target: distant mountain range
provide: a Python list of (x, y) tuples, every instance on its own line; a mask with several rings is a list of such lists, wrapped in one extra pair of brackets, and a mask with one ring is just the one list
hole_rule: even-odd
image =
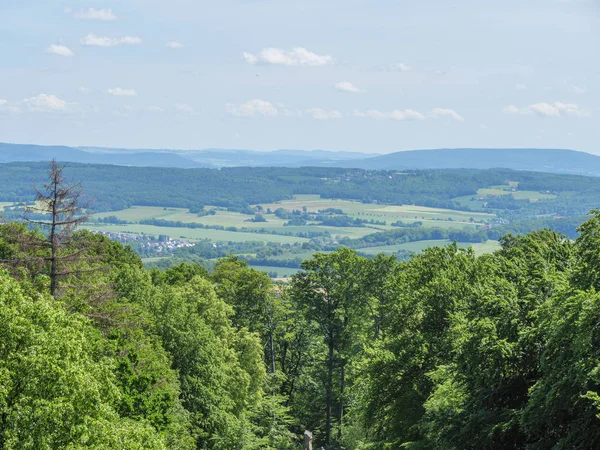
[(206, 168), (214, 168), (242, 166), (255, 167), (267, 166), (296, 167), (322, 165), (335, 167), (339, 161), (347, 163), (353, 160), (361, 160), (374, 155), (368, 154), (349, 152), (286, 150), (280, 150), (269, 152), (227, 149), (185, 150), (154, 150), (86, 147), (48, 146), (0, 143), (0, 163), (23, 161), (45, 161), (55, 158), (59, 161), (85, 163), (153, 167)]
[(302, 167), (306, 166), (355, 168), (381, 170), (431, 169), (452, 168), (471, 168), (478, 169), (499, 168), (600, 176), (600, 156), (574, 150), (525, 148), (517, 149), (463, 148), (402, 151), (383, 155), (349, 152), (286, 150), (266, 152), (248, 150), (216, 149), (194, 150), (154, 150), (87, 147), (48, 146), (0, 143), (0, 162), (33, 161), (45, 161), (54, 158), (60, 161), (86, 163), (153, 167), (204, 168), (215, 168), (241, 166), (254, 167), (276, 166), (281, 167)]
[[(403, 151), (364, 159), (360, 161), (360, 168), (369, 169), (392, 169), (396, 170), (411, 169), (471, 168), (476, 169), (503, 168), (547, 172), (600, 176), (600, 156), (578, 151), (559, 149), (546, 149), (524, 148), (516, 149), (462, 148), (446, 149)], [(340, 167), (354, 167), (354, 161), (343, 161)]]

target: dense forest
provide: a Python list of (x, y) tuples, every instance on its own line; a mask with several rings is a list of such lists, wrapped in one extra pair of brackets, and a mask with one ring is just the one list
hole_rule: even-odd
[(452, 245), (432, 248), (405, 261), (380, 255), (370, 260), (345, 247), (307, 260), (289, 283), (274, 285), (268, 277), (235, 257), (223, 257), (210, 272), (200, 265), (184, 263), (166, 270), (146, 270), (131, 248), (64, 224), (78, 223), (68, 189), (61, 200), (50, 196), (43, 204), (60, 206), (50, 222), (50, 235), (12, 222), (0, 226), (0, 449), (299, 449), (303, 430), (313, 431), (316, 445), (331, 449), (588, 449), (600, 446), (600, 294), (600, 211), (593, 211), (574, 242), (550, 230), (501, 237), (501, 250), (477, 258), (472, 251)]
[[(261, 168), (185, 169), (115, 166), (69, 163), (64, 170), (68, 177), (77, 174), (77, 180), (85, 180), (85, 191), (93, 201), (91, 207), (96, 211), (120, 210), (134, 205), (189, 208), (193, 212), (198, 212), (206, 205), (225, 207), (230, 210), (254, 214), (249, 205), (272, 202), (290, 198), (297, 194), (318, 194), (325, 198), (353, 199), (369, 203), (376, 202), (394, 205), (408, 204), (466, 210), (473, 207), (458, 203), (455, 198), (476, 195), (477, 189), (504, 184), (509, 180), (518, 183), (520, 190), (543, 191), (558, 194), (557, 199), (541, 201), (516, 200), (509, 196), (492, 199), (484, 209), (511, 220), (531, 219), (541, 215), (581, 216), (600, 203), (600, 178), (498, 169), (482, 170), (455, 169), (437, 170), (380, 171), (332, 168)], [(43, 179), (47, 163), (2, 163), (0, 173), (0, 202), (29, 201), (35, 196), (30, 181)]]

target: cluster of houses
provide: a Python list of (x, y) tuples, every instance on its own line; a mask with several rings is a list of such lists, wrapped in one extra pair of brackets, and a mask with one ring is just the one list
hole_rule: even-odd
[(156, 236), (122, 232), (94, 231), (95, 234), (100, 234), (120, 243), (126, 245), (131, 245), (133, 244), (136, 249), (142, 250), (146, 253), (159, 254), (172, 254), (177, 248), (191, 247), (195, 244), (187, 240), (177, 239), (172, 239), (165, 235)]

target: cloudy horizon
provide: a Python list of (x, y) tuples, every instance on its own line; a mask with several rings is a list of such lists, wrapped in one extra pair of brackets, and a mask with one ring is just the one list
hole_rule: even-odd
[(385, 153), (411, 149), (471, 147), (566, 148), (599, 154), (600, 73), (600, 0), (507, 0), (501, 3), (431, 0), (403, 5), (391, 0), (320, 1), (224, 0), (215, 5), (202, 5), (191, 0), (119, 0), (79, 1), (6, 0), (0, 9), (0, 142), (102, 147), (174, 149), (232, 148), (259, 150), (294, 149)]

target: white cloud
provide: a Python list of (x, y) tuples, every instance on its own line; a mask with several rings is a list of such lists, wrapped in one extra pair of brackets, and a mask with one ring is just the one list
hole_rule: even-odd
[(112, 38), (104, 36), (97, 36), (90, 33), (81, 39), (81, 44), (86, 46), (90, 46), (109, 47), (123, 45), (129, 45), (140, 44), (142, 41), (142, 39), (138, 37), (127, 36), (120, 38)]
[(110, 88), (105, 91), (107, 93), (114, 96), (136, 96), (137, 94), (135, 90), (133, 89), (125, 89), (118, 87), (114, 88)]
[(572, 91), (577, 94), (581, 95), (586, 93), (587, 91), (588, 90), (582, 87), (576, 86), (572, 86)]
[(435, 118), (448, 118), (459, 121), (464, 121), (464, 118), (459, 114), (453, 110), (452, 109), (440, 108), (433, 108), (430, 114), (430, 117)]
[(523, 84), (517, 84), (516, 87), (517, 90), (526, 90), (528, 88), (527, 85)]
[(253, 65), (258, 63), (259, 62), (259, 58), (256, 56), (252, 54), (245, 52), (244, 51), (243, 56), (244, 60), (249, 64), (251, 64)]
[(173, 49), (180, 49), (184, 47), (184, 45), (178, 42), (174, 41), (171, 41), (166, 44), (166, 47)]
[(365, 92), (360, 89), (350, 82), (344, 81), (346, 82), (339, 82), (335, 84), (335, 88), (338, 90), (343, 92), (358, 93)]
[(412, 70), (414, 69), (410, 66), (404, 63), (392, 63), (394, 64), (390, 64), (379, 66), (377, 70), (385, 72), (407, 72)]
[(194, 108), (192, 106), (185, 104), (176, 104), (175, 106), (177, 110), (183, 112), (188, 113), (192, 113), (194, 112)]
[[(113, 21), (118, 19), (118, 15), (117, 17), (110, 8), (106, 9), (101, 9), (97, 10), (94, 8), (90, 8), (88, 9), (73, 13), (73, 17), (78, 19), (89, 20)], [(69, 13), (71, 10), (66, 8), (65, 12)]]
[(155, 105), (150, 105), (145, 108), (146, 111), (151, 112), (158, 113), (162, 113), (164, 112), (163, 108), (160, 107)]
[(406, 64), (402, 63), (395, 63), (390, 66), (390, 70), (393, 71), (404, 72), (411, 71), (412, 69), (412, 67)]
[(4, 99), (0, 99), (0, 113), (4, 114), (5, 113), (13, 114), (17, 114), (21, 112), (21, 109), (16, 105), (11, 105), (8, 101)]
[(399, 110), (394, 110), (390, 112), (383, 112), (372, 109), (363, 112), (356, 110), (352, 113), (356, 117), (368, 117), (380, 120), (394, 120), (398, 121), (413, 120), (422, 120), (426, 118), (423, 114), (417, 111), (411, 109)]
[(65, 46), (61, 45), (51, 45), (46, 49), (46, 53), (60, 56), (67, 57), (74, 56), (74, 54), (70, 49)]
[(301, 117), (303, 116), (303, 112), (299, 110), (293, 110), (286, 108), (284, 108), (283, 111), (284, 116), (289, 117)]
[(298, 47), (288, 51), (278, 48), (264, 48), (261, 52), (256, 55), (245, 52), (243, 55), (244, 60), (250, 64), (256, 64), (261, 63), (268, 64), (294, 66), (316, 66), (325, 65), (333, 62), (332, 56), (326, 55), (319, 55), (309, 51), (302, 47)]
[(354, 110), (352, 114), (355, 117), (368, 117), (380, 120), (389, 120), (402, 121), (431, 119), (446, 118), (458, 121), (464, 121), (464, 118), (454, 110), (446, 108), (433, 108), (429, 113), (425, 114), (412, 109), (396, 110), (384, 112), (378, 110), (372, 109), (366, 111)]
[(277, 116), (279, 112), (276, 106), (270, 102), (258, 99), (253, 99), (241, 104), (227, 104), (225, 108), (228, 113), (237, 117), (252, 117), (252, 118), (260, 116), (269, 117)]
[(32, 111), (41, 112), (57, 112), (66, 111), (70, 104), (66, 101), (52, 94), (39, 94), (37, 96), (25, 99), (21, 102), (25, 105)]
[(80, 92), (84, 94), (87, 94), (91, 92), (92, 90), (89, 88), (84, 86), (80, 86), (79, 89)]
[(526, 113), (536, 113), (536, 114), (548, 117), (560, 117), (560, 109), (548, 103), (536, 103), (526, 108)]
[(503, 108), (503, 112), (507, 114), (518, 114), (520, 110), (516, 106), (512, 105), (509, 105)]
[(577, 117), (586, 117), (591, 115), (588, 111), (581, 109), (578, 105), (559, 102), (550, 103), (542, 102), (541, 103), (537, 103), (521, 108), (511, 105), (506, 106), (503, 110), (503, 112), (509, 114), (532, 115), (536, 115), (546, 117), (562, 117), (566, 116)]
[(336, 120), (342, 118), (342, 114), (337, 110), (333, 110), (329, 111), (318, 108), (306, 109), (306, 113), (310, 115), (313, 119), (318, 120)]
[(126, 36), (124, 37), (119, 39), (119, 43), (122, 44), (126, 44), (130, 45), (141, 44), (143, 40), (139, 37)]

